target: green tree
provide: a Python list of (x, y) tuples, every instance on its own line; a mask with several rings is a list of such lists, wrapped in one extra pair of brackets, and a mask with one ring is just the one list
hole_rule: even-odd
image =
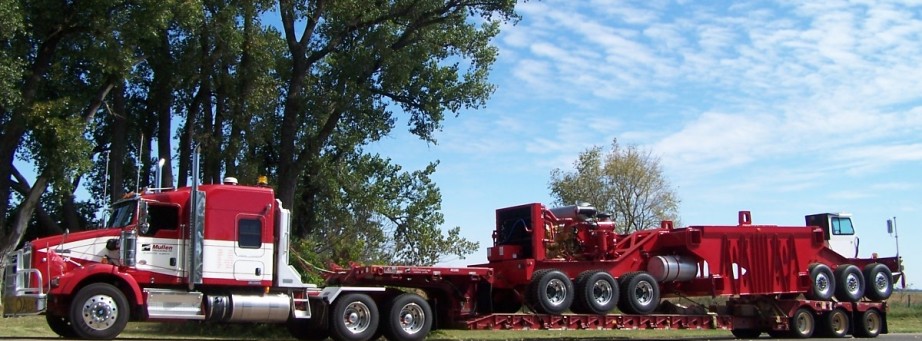
[(605, 155), (601, 146), (594, 146), (581, 153), (573, 165), (575, 170), (569, 171), (554, 169), (551, 173), (549, 188), (558, 205), (569, 205), (579, 203), (590, 203), (602, 212), (611, 214), (619, 233), (626, 233), (651, 228), (658, 227), (661, 220), (676, 220), (679, 201), (678, 196), (664, 176), (658, 159), (650, 152), (633, 145), (621, 147), (615, 138), (612, 143), (610, 151)]

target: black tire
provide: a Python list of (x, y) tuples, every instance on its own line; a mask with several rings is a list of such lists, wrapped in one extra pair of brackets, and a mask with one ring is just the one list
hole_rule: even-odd
[(299, 340), (310, 341), (319, 341), (327, 339), (329, 336), (329, 331), (321, 326), (315, 319), (320, 317), (318, 316), (313, 316), (309, 319), (300, 319), (290, 318), (286, 323), (286, 327), (292, 337)]
[(886, 265), (878, 263), (873, 263), (867, 265), (864, 269), (863, 273), (866, 285), (865, 296), (873, 301), (882, 301), (887, 299), (892, 295), (893, 289), (893, 278), (891, 270)]
[(628, 314), (649, 314), (656, 310), (660, 302), (660, 296), (658, 283), (652, 276), (645, 272), (636, 272), (627, 274), (620, 279), (620, 287), (621, 295), (618, 306), (621, 311)]
[(46, 313), (46, 321), (50, 329), (55, 333), (60, 336), (64, 338), (74, 338), (78, 336), (74, 330), (72, 325), (67, 317), (50, 314)]
[(360, 293), (347, 293), (335, 300), (330, 318), (330, 335), (334, 340), (343, 341), (366, 341), (371, 339), (378, 329), (379, 321), (379, 312), (376, 304), (368, 295)]
[(815, 331), (816, 323), (814, 316), (810, 310), (803, 308), (797, 310), (791, 318), (789, 324), (789, 329), (787, 336), (794, 338), (810, 338)]
[(875, 309), (870, 309), (861, 314), (859, 314), (854, 324), (854, 331), (853, 335), (856, 337), (869, 338), (877, 337), (881, 332), (883, 325), (883, 320), (880, 312)]
[(822, 315), (816, 329), (816, 335), (827, 338), (843, 338), (850, 332), (850, 318), (846, 311), (840, 308), (837, 308)]
[(855, 266), (850, 264), (844, 264), (837, 267), (835, 271), (836, 287), (836, 298), (845, 302), (857, 302), (864, 296), (865, 286), (864, 277), (860, 270)]
[(566, 311), (570, 306), (574, 299), (574, 288), (573, 284), (565, 274), (557, 270), (537, 271), (531, 281), (529, 297), (533, 306), (539, 313), (554, 314), (560, 314)]
[(819, 263), (815, 263), (810, 265), (808, 269), (811, 281), (811, 286), (806, 295), (807, 298), (813, 300), (828, 300), (832, 298), (836, 289), (836, 284), (833, 275), (833, 271), (826, 265)]
[(757, 329), (732, 329), (731, 332), (734, 337), (738, 339), (754, 339), (759, 338), (762, 332)]
[(413, 341), (424, 340), (431, 329), (434, 316), (427, 301), (418, 295), (409, 293), (405, 293), (395, 297), (388, 303), (383, 328), (385, 337), (390, 340), (398, 340)]
[(576, 290), (576, 295), (573, 307), (574, 312), (597, 314), (606, 314), (615, 308), (618, 302), (619, 296), (619, 288), (614, 278), (609, 273), (599, 270), (597, 271), (586, 271), (580, 274), (577, 278), (575, 286)]
[(116, 337), (123, 331), (127, 324), (130, 310), (126, 296), (116, 287), (106, 283), (94, 283), (80, 289), (73, 300), (70, 309), (69, 318), (74, 331), (80, 338), (89, 339), (112, 339)]

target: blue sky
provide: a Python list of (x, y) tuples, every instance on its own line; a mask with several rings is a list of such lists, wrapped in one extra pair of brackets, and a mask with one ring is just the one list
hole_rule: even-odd
[(547, 1), (520, 3), (521, 22), (505, 27), (495, 43), (501, 51), (490, 78), (498, 88), (485, 108), (447, 119), (436, 145), (428, 145), (402, 132), (389, 137), (373, 148), (411, 169), (420, 169), (430, 160), (441, 160), (435, 179), (442, 190), (446, 227), (461, 226), (464, 237), (481, 242), (481, 250), (463, 260), (447, 260), (445, 264), (472, 264), (485, 262), (496, 208), (531, 202), (549, 203), (548, 176), (553, 168), (570, 169), (578, 153), (594, 145), (608, 146), (613, 138), (648, 149), (660, 158), (666, 175), (681, 197), (680, 219), (686, 225), (735, 225), (738, 210), (751, 210), (756, 224), (803, 225), (806, 213), (851, 212), (861, 239), (860, 256), (896, 254), (894, 239), (886, 231), (886, 220), (895, 216), (910, 284), (922, 276), (922, 251), (913, 247), (920, 237), (918, 218), (922, 209), (922, 19), (922, 3), (890, 1), (821, 2)]

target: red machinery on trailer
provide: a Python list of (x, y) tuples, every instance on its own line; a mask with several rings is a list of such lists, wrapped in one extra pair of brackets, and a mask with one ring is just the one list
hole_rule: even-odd
[[(849, 334), (869, 338), (886, 331), (886, 300), (892, 293), (894, 278), (901, 276), (898, 257), (865, 259), (844, 257), (840, 252), (857, 253), (856, 239), (849, 215), (821, 214), (806, 216), (808, 226), (753, 225), (750, 212), (741, 211), (737, 226), (691, 226), (677, 229), (667, 220), (660, 228), (618, 235), (612, 222), (585, 205), (549, 209), (538, 203), (497, 209), (493, 248), (489, 248), (488, 263), (459, 270), (405, 267), (355, 266), (330, 276), (330, 283), (357, 285), (386, 285), (422, 288), (437, 306), (438, 327), (480, 329), (588, 329), (655, 328), (730, 329), (736, 336), (750, 338), (767, 331), (772, 336), (811, 337), (815, 330), (822, 336), (841, 337)], [(671, 304), (660, 306), (661, 297), (728, 296), (726, 305), (689, 309)], [(845, 248), (837, 252), (828, 246), (844, 241)], [(608, 314), (617, 306), (623, 314)], [(449, 274), (454, 280), (443, 280)]]
[[(549, 209), (539, 203), (497, 209), (493, 246), (489, 250), (488, 263), (467, 267), (359, 266), (332, 269), (323, 288), (303, 282), (297, 269), (289, 263), (290, 214), (267, 186), (240, 186), (233, 180), (225, 184), (154, 190), (114, 203), (112, 220), (102, 229), (36, 239), (8, 256), (3, 290), (4, 317), (45, 313), (50, 329), (62, 336), (95, 339), (114, 339), (129, 321), (196, 320), (227, 323), (238, 322), (284, 323), (296, 338), (365, 341), (381, 335), (393, 340), (423, 340), (432, 328), (497, 329), (661, 328), (728, 329), (738, 336), (751, 337), (766, 331), (773, 335), (808, 337), (816, 330), (831, 336), (873, 336), (886, 331), (887, 300), (900, 273), (899, 258), (860, 259), (841, 255), (858, 253), (849, 216), (826, 214), (807, 216), (807, 226), (787, 227), (752, 224), (749, 212), (741, 212), (738, 226), (695, 226), (675, 228), (667, 221), (660, 228), (622, 235), (615, 232), (614, 225), (589, 207), (577, 206)], [(728, 296), (726, 304), (703, 308), (661, 303), (661, 297)], [(617, 305), (623, 314), (610, 314)]]

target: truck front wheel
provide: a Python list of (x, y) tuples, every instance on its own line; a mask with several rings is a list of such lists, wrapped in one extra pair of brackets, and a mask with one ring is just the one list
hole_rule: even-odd
[(330, 317), (330, 332), (332, 339), (340, 341), (365, 341), (370, 340), (378, 328), (379, 320), (379, 312), (375, 303), (368, 295), (359, 293), (351, 293), (338, 298), (333, 305), (333, 311)]
[(74, 298), (70, 311), (70, 320), (74, 332), (83, 339), (112, 339), (121, 333), (127, 324), (129, 316), (128, 302), (125, 296), (118, 288), (106, 283), (93, 283), (81, 289)]
[(433, 320), (433, 315), (429, 305), (421, 296), (414, 294), (406, 293), (398, 296), (389, 302), (387, 311), (384, 335), (390, 340), (402, 340), (411, 341), (424, 340), (430, 331)]
[(64, 338), (73, 338), (78, 337), (72, 325), (67, 317), (46, 313), (46, 320), (48, 325), (50, 329), (58, 335)]

